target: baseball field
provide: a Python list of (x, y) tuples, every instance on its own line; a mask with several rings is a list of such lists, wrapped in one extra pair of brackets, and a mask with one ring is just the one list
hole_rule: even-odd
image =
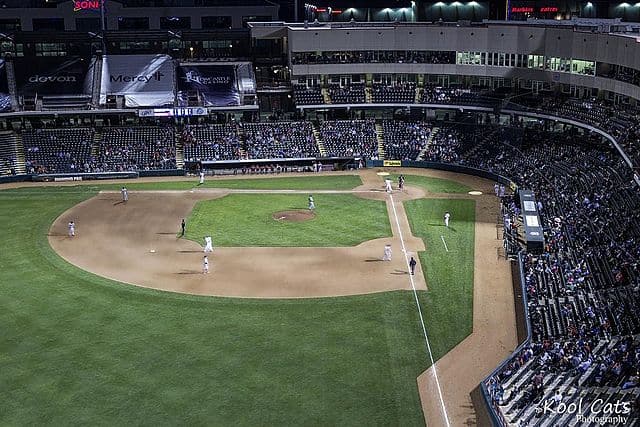
[[(124, 181), (130, 193), (128, 203), (120, 201), (120, 182), (59, 186), (26, 184), (0, 187), (0, 325), (0, 369), (4, 393), (0, 405), (0, 425), (67, 424), (335, 425), (455, 425), (474, 420), (467, 393), (516, 346), (509, 264), (499, 257), (496, 224), (498, 201), (490, 194), (493, 183), (468, 176), (421, 170), (405, 170), (406, 188), (388, 195), (375, 169), (356, 173), (234, 179), (209, 179), (200, 187), (193, 179)], [(210, 274), (202, 274), (203, 236), (213, 236)], [(389, 243), (393, 250), (392, 261), (382, 261), (383, 247)], [(412, 255), (418, 262), (415, 275), (409, 274), (408, 261)], [(67, 222), (76, 222), (76, 237), (67, 236)], [(447, 229), (442, 218), (445, 211), (451, 212), (452, 223)], [(306, 197), (313, 196), (317, 208), (309, 213)], [(180, 219), (186, 219), (186, 236), (180, 236)], [(480, 190), (484, 195), (468, 195), (469, 190)]]

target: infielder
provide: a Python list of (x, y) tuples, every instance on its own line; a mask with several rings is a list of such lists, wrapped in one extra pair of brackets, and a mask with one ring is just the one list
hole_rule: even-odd
[(385, 178), (386, 192), (391, 193), (392, 191), (392, 182), (391, 180), (387, 178), (386, 180)]
[(392, 251), (391, 246), (392, 245), (388, 244), (386, 246), (385, 244), (384, 250), (383, 261), (391, 261), (392, 255)]
[(204, 183), (205, 175), (204, 171), (201, 170), (199, 176), (199, 185), (205, 184)]
[(209, 264), (208, 257), (205, 255), (204, 254), (203, 261), (203, 274), (208, 274), (209, 272)]
[(205, 236), (204, 239), (205, 242), (204, 253), (212, 252), (213, 250), (212, 242), (212, 238), (209, 236)]
[(308, 209), (311, 210), (315, 210), (315, 205), (314, 200), (312, 195), (309, 195), (308, 200)]
[(74, 221), (70, 221), (68, 224), (68, 236), (70, 237), (74, 237), (75, 235), (75, 225)]
[(128, 200), (128, 190), (123, 186), (121, 190), (122, 200), (122, 202), (126, 203)]
[(444, 215), (444, 222), (446, 227), (449, 227), (450, 216), (451, 216), (449, 212), (447, 210)]

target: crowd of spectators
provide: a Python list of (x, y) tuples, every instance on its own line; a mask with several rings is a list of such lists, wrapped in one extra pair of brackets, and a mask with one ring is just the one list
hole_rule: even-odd
[(409, 122), (390, 120), (386, 120), (382, 123), (385, 159), (404, 160), (417, 160), (420, 153), (427, 145), (432, 129), (430, 124), (423, 122)]
[(313, 134), (313, 128), (310, 122), (302, 121), (297, 122), (250, 123), (244, 123), (242, 126), (246, 142), (246, 153), (249, 159), (301, 158), (317, 157), (319, 154), (318, 146)]
[(196, 126), (185, 126), (182, 131), (181, 136), (181, 141), (183, 146), (184, 160), (193, 162), (200, 161), (239, 160), (243, 153), (242, 145), (236, 124), (207, 124)]
[[(493, 398), (506, 420), (523, 425), (533, 423), (540, 415), (539, 408), (559, 393), (566, 405), (580, 396), (609, 399), (613, 397), (634, 401), (640, 392), (637, 386), (640, 369), (640, 320), (637, 315), (640, 309), (640, 192), (631, 179), (631, 171), (612, 148), (601, 142), (599, 136), (577, 134), (571, 130), (561, 133), (537, 130), (525, 130), (520, 140), (512, 140), (514, 133), (496, 133), (499, 139), (483, 143), (469, 154), (461, 153), (458, 163), (488, 170), (512, 178), (520, 186), (535, 189), (545, 233), (545, 250), (541, 255), (526, 254), (523, 261), (524, 277), (532, 335), (531, 342), (513, 358), (490, 380), (489, 387)], [(566, 420), (559, 415), (552, 419), (552, 424), (562, 425)], [(504, 199), (508, 209), (513, 210), (512, 200)]]
[(93, 139), (93, 130), (89, 128), (64, 128), (62, 129), (43, 129), (27, 130), (22, 133), (22, 139), (24, 150), (26, 172), (31, 174), (88, 172), (91, 159)]
[(358, 157), (368, 159), (378, 159), (378, 143), (376, 134), (375, 121), (370, 119), (365, 120), (344, 120), (326, 121), (321, 124), (320, 131), (324, 146), (329, 157)]
[(174, 133), (174, 128), (170, 126), (139, 126), (135, 127), (115, 127), (105, 128), (102, 133), (102, 139), (98, 146), (98, 154), (88, 166), (92, 172), (111, 172), (159, 170), (176, 168), (176, 155)]

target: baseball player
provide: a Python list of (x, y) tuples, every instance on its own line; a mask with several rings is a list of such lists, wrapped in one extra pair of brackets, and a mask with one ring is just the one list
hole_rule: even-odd
[(123, 203), (126, 203), (128, 200), (128, 190), (123, 186), (121, 190), (122, 200)]
[(181, 236), (182, 238), (185, 234), (186, 223), (184, 217), (181, 222)]
[(446, 211), (444, 215), (444, 222), (446, 227), (449, 227), (449, 223), (451, 215), (450, 216), (450, 212)]
[(499, 193), (500, 187), (499, 183), (495, 183), (494, 186), (494, 191), (496, 196), (499, 197)]
[(391, 193), (392, 191), (392, 182), (389, 178), (385, 179), (386, 192)]
[(309, 195), (308, 200), (308, 209), (311, 210), (315, 210), (315, 206), (314, 199), (312, 195)]
[(398, 178), (398, 186), (399, 190), (403, 191), (405, 179), (403, 175), (400, 175)]
[(385, 245), (384, 250), (383, 261), (391, 261), (392, 255), (392, 249), (390, 244), (386, 244), (388, 245)]
[(205, 254), (203, 257), (203, 274), (208, 274), (209, 272), (209, 263), (208, 258)]
[(212, 252), (213, 251), (212, 240), (211, 236), (205, 236), (204, 238), (205, 244), (204, 253)]
[(74, 221), (70, 221), (68, 224), (68, 236), (70, 237), (74, 237), (75, 235), (75, 225)]
[(205, 175), (204, 171), (201, 170), (199, 174), (199, 185), (205, 184), (204, 183)]
[(499, 197), (501, 197), (501, 198), (505, 196), (505, 187), (504, 185), (500, 185), (499, 192)]

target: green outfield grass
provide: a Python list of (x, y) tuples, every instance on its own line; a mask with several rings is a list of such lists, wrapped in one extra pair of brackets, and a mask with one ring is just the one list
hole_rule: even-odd
[[(423, 340), (412, 292), (395, 292), (343, 298), (285, 300), (226, 299), (178, 295), (123, 285), (89, 274), (63, 261), (48, 245), (47, 234), (50, 224), (64, 211), (93, 194), (84, 189), (71, 187), (10, 191), (0, 191), (0, 359), (1, 384), (0, 425), (370, 425), (424, 425), (415, 378), (427, 367)], [(318, 197), (319, 209), (327, 209), (327, 201)], [(454, 224), (461, 220), (455, 212)]]
[(350, 194), (314, 194), (316, 218), (302, 222), (277, 221), (271, 216), (278, 211), (301, 209), (306, 210), (308, 203), (306, 194), (232, 194), (222, 198), (198, 202), (187, 220), (187, 237), (201, 244), (204, 235), (212, 235), (215, 246), (245, 246), (310, 247), (353, 246), (365, 241), (392, 235), (385, 201), (363, 199)]
[[(424, 188), (426, 190), (433, 193), (466, 193), (472, 190), (471, 188), (457, 182), (445, 179), (416, 175), (405, 175), (405, 185), (410, 185)], [(392, 174), (391, 177), (394, 183), (394, 188), (397, 188), (398, 174)]]
[[(207, 177), (203, 185), (198, 185), (198, 177), (190, 180), (138, 183), (133, 181), (125, 184), (128, 190), (190, 190), (196, 188), (216, 188), (272, 190), (276, 189), (285, 190), (349, 190), (361, 185), (362, 181), (358, 175), (324, 175), (291, 177), (248, 178), (226, 179)], [(123, 186), (118, 184), (104, 184), (95, 186), (100, 189), (118, 190)]]
[[(475, 204), (474, 200), (458, 199), (453, 200), (443, 199), (420, 199), (405, 202), (405, 207), (413, 234), (423, 239), (427, 250), (419, 253), (421, 265), (426, 276), (429, 291), (421, 296), (426, 323), (435, 359), (440, 358), (472, 332), (473, 310), (473, 283), (475, 228)], [(450, 229), (444, 226), (443, 215), (448, 210), (451, 214)], [(444, 249), (443, 237), (449, 252)]]

